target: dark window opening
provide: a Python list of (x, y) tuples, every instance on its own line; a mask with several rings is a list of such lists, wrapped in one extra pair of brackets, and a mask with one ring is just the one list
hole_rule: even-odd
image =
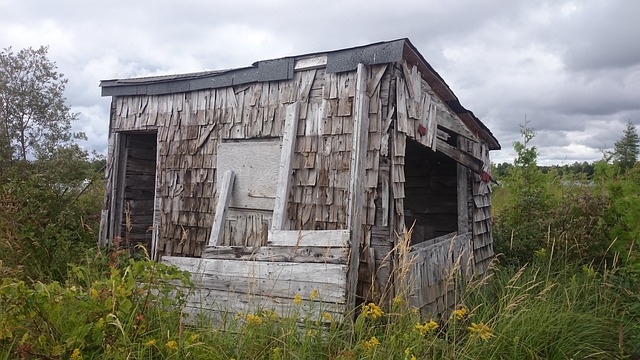
[(457, 193), (457, 165), (455, 161), (440, 153), (432, 150), (411, 139), (407, 139), (405, 161), (405, 196), (404, 200), (405, 222), (408, 230), (413, 224), (412, 244), (416, 244), (457, 231), (458, 224)]

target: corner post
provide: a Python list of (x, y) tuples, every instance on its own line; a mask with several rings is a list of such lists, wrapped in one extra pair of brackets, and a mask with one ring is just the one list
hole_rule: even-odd
[(361, 62), (357, 67), (356, 80), (356, 89), (354, 105), (354, 120), (350, 167), (351, 171), (349, 190), (347, 218), (347, 226), (351, 233), (350, 252), (347, 279), (347, 297), (346, 301), (347, 311), (355, 309), (358, 278), (358, 271), (360, 259), (360, 249), (363, 233), (363, 207), (365, 195), (364, 191), (365, 159), (368, 141), (369, 117), (368, 111), (370, 98), (366, 94), (368, 70)]

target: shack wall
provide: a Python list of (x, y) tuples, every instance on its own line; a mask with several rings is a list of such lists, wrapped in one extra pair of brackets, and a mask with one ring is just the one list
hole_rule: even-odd
[[(300, 105), (293, 153), (291, 185), (288, 193), (286, 230), (347, 230), (347, 218), (354, 130), (356, 71), (328, 74), (322, 65), (298, 69), (291, 80), (265, 82), (163, 95), (113, 97), (112, 104), (107, 192), (115, 191), (120, 175), (117, 164), (120, 134), (152, 131), (157, 133), (156, 189), (154, 229), (157, 240), (156, 254), (166, 256), (201, 257), (209, 239), (217, 200), (220, 174), (218, 154), (221, 144), (266, 141), (281, 142), (287, 106), (295, 102)], [(366, 91), (368, 98), (368, 137), (362, 142), (365, 148), (363, 220), (358, 295), (363, 299), (382, 301), (391, 299), (397, 290), (393, 284), (394, 255), (392, 250), (405, 230), (406, 169), (407, 136), (434, 152), (441, 146), (454, 146), (459, 137), (467, 138), (466, 151), (488, 161), (488, 151), (429, 86), (416, 68), (405, 63), (369, 66)], [(221, 246), (251, 248), (264, 247), (268, 252), (268, 231), (271, 227), (272, 212), (263, 206), (236, 206), (228, 209)], [(490, 227), (490, 197), (488, 188), (477, 176), (465, 173), (469, 182), (463, 195), (468, 201), (468, 228), (471, 232), (477, 271), (483, 272), (492, 254)], [(117, 219), (113, 197), (108, 197), (105, 209), (111, 209), (110, 219)], [(448, 207), (453, 224), (461, 221), (453, 213), (464, 199)], [(460, 183), (460, 179), (454, 179), (453, 170), (447, 182), (450, 189)], [(259, 192), (252, 195), (269, 198), (269, 194)], [(230, 260), (217, 256), (215, 261)], [(191, 260), (183, 266), (194, 266)], [(261, 151), (254, 156), (266, 156)]]
[[(295, 72), (292, 80), (260, 83), (241, 86), (164, 95), (115, 97), (113, 101), (111, 136), (119, 132), (158, 131), (157, 183), (160, 214), (157, 252), (162, 255), (200, 256), (208, 239), (213, 220), (217, 185), (217, 151), (220, 143), (237, 141), (281, 138), (286, 105), (296, 101), (301, 104), (293, 163), (293, 178), (287, 213), (290, 229), (346, 229), (346, 202), (350, 176), (350, 161), (353, 132), (353, 100), (355, 93), (355, 71), (336, 74), (326, 74), (323, 68)], [(266, 230), (271, 226), (271, 212), (264, 209), (230, 208), (225, 225), (224, 245), (264, 245)], [(373, 225), (375, 215), (374, 190), (377, 186), (377, 176), (381, 138), (378, 134), (381, 121), (382, 104), (378, 77), (371, 89), (370, 123), (366, 171), (367, 202), (364, 209), (366, 222)], [(117, 170), (111, 166), (108, 176), (113, 189), (117, 180)]]

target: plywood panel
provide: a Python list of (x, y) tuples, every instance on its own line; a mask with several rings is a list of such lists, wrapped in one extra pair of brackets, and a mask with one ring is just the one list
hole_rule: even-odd
[(262, 141), (258, 142), (248, 141), (219, 143), (217, 151), (218, 156), (217, 163), (217, 184), (222, 184), (222, 175), (228, 170), (232, 170), (235, 175), (235, 179), (229, 207), (266, 210), (273, 210), (278, 178), (277, 178), (282, 144), (278, 141)]

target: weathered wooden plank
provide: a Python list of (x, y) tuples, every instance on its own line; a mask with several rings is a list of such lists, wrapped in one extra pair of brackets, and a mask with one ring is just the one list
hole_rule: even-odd
[(309, 95), (311, 90), (312, 85), (316, 75), (316, 69), (313, 69), (302, 72), (301, 81), (299, 89), (298, 99), (303, 103), (307, 103), (309, 99)]
[(296, 71), (314, 69), (326, 67), (327, 63), (327, 55), (321, 55), (317, 56), (305, 58), (296, 60), (294, 66), (294, 70)]
[(272, 296), (293, 298), (296, 292), (307, 298), (312, 290), (317, 289), (329, 302), (344, 303), (346, 275), (346, 264), (315, 263), (272, 262), (233, 260), (221, 259), (204, 259), (166, 256), (161, 259), (163, 263), (176, 266), (182, 270), (189, 271), (192, 275), (192, 279), (195, 283), (210, 289), (225, 290), (242, 293), (261, 294)]
[[(272, 297), (268, 295), (242, 294), (227, 291), (209, 290), (198, 287), (188, 298), (184, 308), (184, 312), (191, 315), (186, 321), (192, 321), (203, 316), (207, 318), (215, 324), (220, 324), (225, 321), (229, 321), (240, 314), (255, 314), (262, 310), (274, 311), (281, 316), (286, 317), (301, 314), (309, 314), (309, 318), (322, 323), (327, 323), (333, 321), (341, 321), (345, 313), (345, 304), (337, 304), (322, 301), (321, 293), (320, 298), (313, 301), (303, 300), (301, 304), (294, 305), (291, 298), (282, 298)], [(325, 311), (332, 317), (329, 321), (323, 317)]]
[(447, 109), (438, 109), (436, 116), (438, 125), (444, 128), (459, 134), (471, 140), (475, 140), (477, 138), (473, 134), (464, 124), (457, 116), (451, 115)]
[(287, 204), (291, 178), (292, 164), (296, 139), (296, 132), (300, 106), (298, 102), (287, 106), (284, 132), (283, 136), (282, 151), (280, 160), (276, 194), (274, 205), (272, 225), (272, 230), (284, 230), (287, 223)]
[(368, 74), (368, 70), (364, 64), (360, 63), (357, 68), (355, 92), (354, 131), (354, 139), (352, 143), (351, 156), (349, 192), (347, 220), (347, 228), (351, 230), (351, 254), (349, 264), (349, 270), (347, 278), (347, 307), (351, 309), (355, 307), (355, 302), (358, 278), (358, 271), (360, 256), (360, 246), (362, 234), (364, 195), (364, 161), (367, 147), (369, 122), (368, 111), (370, 98), (366, 94), (366, 90)]
[(481, 174), (483, 170), (483, 164), (481, 160), (476, 158), (472, 155), (466, 152), (460, 150), (437, 138), (437, 151), (441, 152), (460, 164), (465, 166), (476, 173)]
[(234, 180), (235, 176), (233, 170), (227, 170), (224, 174), (221, 184), (220, 190), (218, 193), (218, 200), (216, 208), (215, 216), (208, 244), (211, 246), (215, 246), (220, 243), (223, 235), (226, 212), (227, 211), (233, 189)]
[(261, 246), (255, 247), (227, 246), (209, 247), (205, 248), (202, 254), (202, 258), (215, 259), (224, 259), (250, 261), (293, 262), (304, 263), (314, 263), (312, 262), (339, 264), (347, 264), (349, 249), (344, 247), (304, 246), (279, 246)]
[(268, 236), (268, 244), (272, 246), (312, 246), (335, 247), (349, 247), (349, 230), (270, 230)]
[(398, 131), (406, 134), (408, 131), (408, 127), (407, 100), (406, 87), (403, 79), (399, 77), (396, 83), (396, 104), (397, 108), (396, 112), (397, 128)]
[(389, 64), (383, 64), (381, 65), (376, 65), (372, 66), (371, 75), (371, 79), (368, 81), (366, 90), (367, 96), (371, 97), (378, 86)]

